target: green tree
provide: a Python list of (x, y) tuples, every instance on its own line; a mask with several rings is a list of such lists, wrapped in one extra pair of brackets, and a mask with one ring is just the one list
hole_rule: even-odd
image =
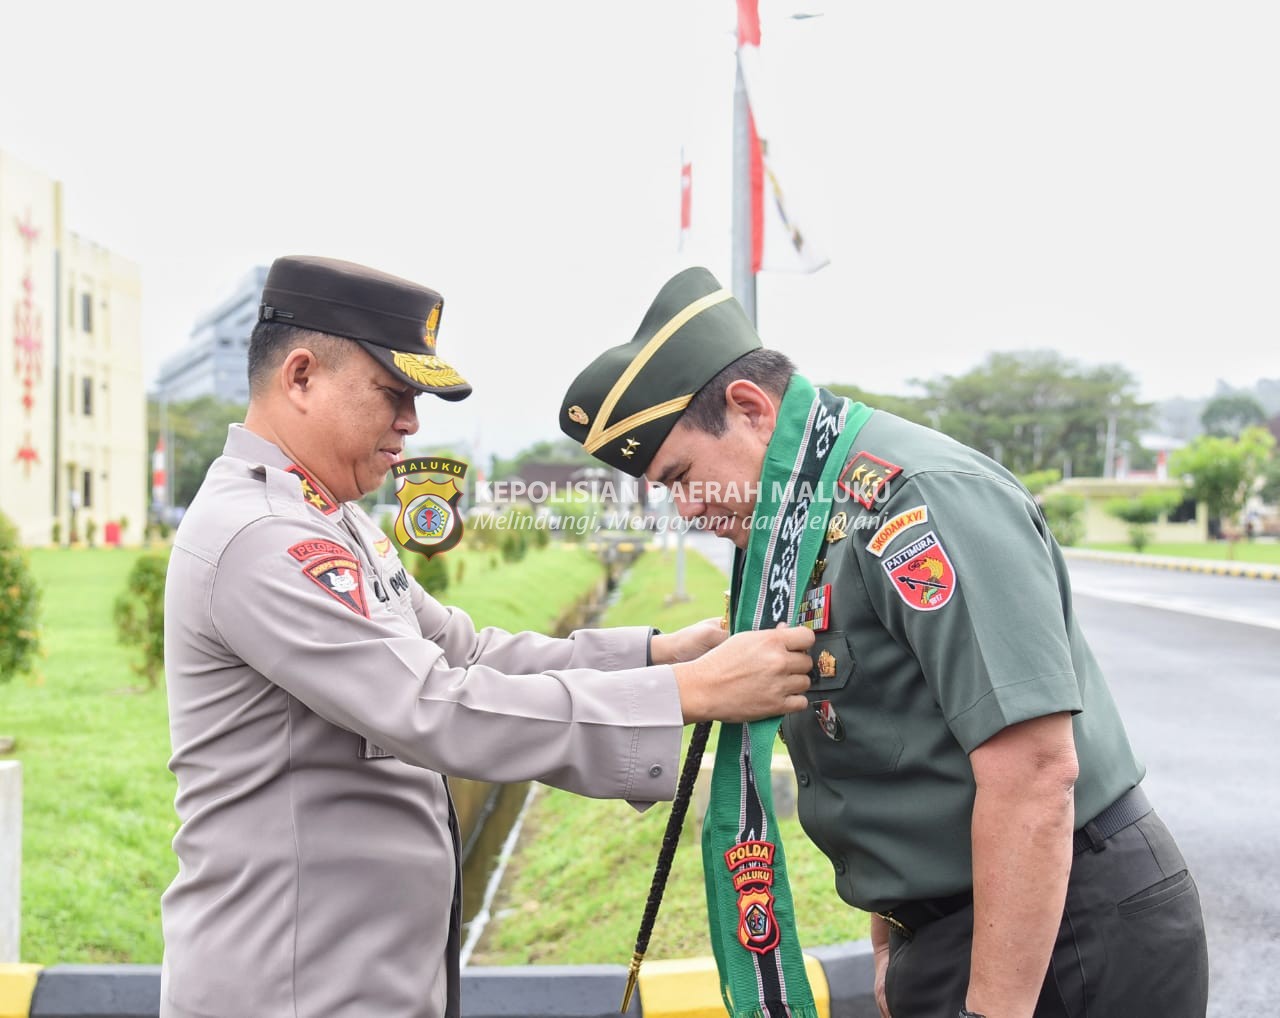
[(5, 514), (0, 513), (0, 682), (6, 681), (16, 674), (30, 670), (40, 650), (39, 616), (40, 592), (30, 568), (26, 553), (20, 542), (17, 528)]
[(1185, 478), (1191, 497), (1205, 503), (1210, 519), (1216, 521), (1238, 515), (1255, 483), (1262, 475), (1276, 441), (1265, 428), (1253, 427), (1243, 430), (1238, 438), (1203, 435), (1171, 456), (1169, 466), (1170, 474)]
[(1137, 447), (1138, 432), (1148, 423), (1151, 407), (1136, 400), (1136, 379), (1118, 364), (1085, 368), (1050, 350), (991, 354), (985, 362), (963, 375), (913, 382), (925, 389), (924, 403), (936, 428), (964, 443), (985, 452), (1019, 475), (1066, 465), (1074, 475), (1102, 475), (1109, 426), (1117, 449), (1127, 444)]
[(597, 467), (601, 465), (575, 441), (568, 438), (553, 440), (541, 440), (518, 453), (513, 458), (505, 459), (494, 455), (491, 459), (491, 467), (488, 480), (493, 481), (507, 478), (519, 472), (528, 462), (540, 462), (571, 463)]
[(213, 461), (221, 454), (226, 441), (228, 425), (243, 420), (247, 407), (243, 404), (220, 400), (213, 396), (203, 396), (195, 399), (167, 404), (162, 415), (160, 403), (149, 400), (148, 409), (149, 449), (155, 449), (163, 417), (166, 430), (166, 445), (172, 465), (172, 475), (169, 479), (172, 504), (180, 506), (189, 505)]
[(1246, 428), (1262, 424), (1267, 420), (1264, 408), (1253, 396), (1242, 392), (1220, 394), (1209, 400), (1201, 414), (1201, 422), (1208, 435), (1236, 438)]
[(1151, 527), (1180, 504), (1183, 496), (1177, 491), (1153, 489), (1134, 497), (1109, 499), (1103, 507), (1107, 513), (1127, 523), (1130, 544), (1140, 554), (1150, 542)]
[(854, 385), (832, 384), (822, 385), (836, 395), (854, 400), (922, 425), (931, 426), (929, 410), (925, 400), (919, 397), (889, 395), (872, 393)]
[(1033, 496), (1038, 496), (1046, 488), (1061, 480), (1061, 473), (1058, 469), (1037, 470), (1023, 475), (1018, 478)]
[(119, 641), (140, 651), (142, 660), (134, 665), (134, 670), (147, 679), (148, 688), (154, 689), (163, 670), (164, 618), (164, 590), (168, 559), (167, 553), (145, 553), (136, 560), (127, 578), (125, 591), (118, 596), (114, 606), (114, 619)]

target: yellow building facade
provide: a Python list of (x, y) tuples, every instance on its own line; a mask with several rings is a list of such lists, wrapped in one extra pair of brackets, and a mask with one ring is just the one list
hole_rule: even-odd
[(141, 322), (141, 278), (137, 265), (68, 231), (63, 222), (62, 185), (0, 150), (0, 510), (16, 523), (25, 544), (47, 544), (56, 539), (137, 542), (143, 537), (147, 497), (146, 402), (143, 378)]

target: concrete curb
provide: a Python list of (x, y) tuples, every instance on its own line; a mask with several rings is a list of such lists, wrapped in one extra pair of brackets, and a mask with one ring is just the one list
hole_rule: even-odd
[[(135, 965), (58, 965), (42, 969), (36, 965), (0, 965), (0, 1018), (158, 1018), (160, 998), (160, 967)], [(462, 971), (462, 1018), (612, 1018), (618, 1014), (626, 982), (626, 967), (614, 965), (470, 967)], [(625, 1014), (638, 1018), (724, 1018), (712, 957), (651, 962), (642, 967), (638, 990)], [(822, 1018), (879, 1018), (873, 995), (873, 957), (870, 941), (862, 940), (805, 951), (806, 966)]]
[(160, 967), (137, 965), (56, 965), (40, 971), (31, 1005), (30, 1015), (63, 1018), (157, 1018), (160, 1001)]
[(1212, 559), (1200, 559), (1071, 548), (1063, 548), (1066, 557), (1180, 571), (1268, 580), (1280, 581), (1280, 566)]

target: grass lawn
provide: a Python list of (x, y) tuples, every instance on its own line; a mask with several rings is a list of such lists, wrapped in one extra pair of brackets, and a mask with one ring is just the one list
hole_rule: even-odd
[[(131, 653), (116, 642), (111, 609), (138, 551), (116, 549), (34, 550), (30, 560), (42, 589), (44, 657), (35, 676), (19, 676), (0, 686), (0, 733), (18, 737), (13, 755), (23, 763), (24, 813), (22, 959), (45, 964), (112, 962), (158, 963), (162, 954), (158, 898), (177, 870), (170, 843), (178, 825), (173, 811), (174, 779), (166, 768), (170, 750), (164, 689), (137, 693)], [(496, 625), (511, 629), (548, 629), (566, 608), (602, 579), (601, 565), (584, 550), (554, 544), (515, 563), (502, 562), (498, 554), (464, 547), (448, 553), (452, 581), (445, 600), (465, 608), (477, 625)]]
[[(1152, 555), (1265, 564), (1280, 564), (1280, 542), (1244, 541), (1152, 544), (1146, 547), (1143, 554)], [(1132, 547), (1125, 543), (1093, 543), (1081, 546), (1087, 549), (1134, 554)]]
[[(586, 799), (541, 787), (525, 819), (519, 844), (492, 911), (495, 917), (470, 960), (475, 965), (629, 963), (670, 808), (661, 803), (640, 815), (624, 803)], [(721, 612), (726, 581), (722, 573), (695, 552), (686, 556), (686, 589), (692, 600), (668, 605), (665, 597), (674, 589), (674, 552), (649, 551), (638, 560), (621, 587), (621, 595), (602, 621), (603, 625), (652, 624), (667, 631)], [(842, 904), (834, 890), (830, 864), (804, 835), (795, 817), (780, 821), (802, 944), (813, 947), (867, 936), (867, 915)], [(647, 955), (651, 959), (709, 955), (699, 834), (690, 810)]]

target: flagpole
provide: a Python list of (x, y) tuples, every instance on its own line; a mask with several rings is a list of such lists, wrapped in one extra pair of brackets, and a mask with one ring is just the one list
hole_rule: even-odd
[(733, 292), (753, 325), (757, 323), (756, 304), (756, 278), (752, 268), (753, 236), (753, 218), (751, 205), (749, 107), (747, 92), (739, 54), (735, 55), (736, 74), (734, 94), (732, 198), (732, 221), (731, 282)]

